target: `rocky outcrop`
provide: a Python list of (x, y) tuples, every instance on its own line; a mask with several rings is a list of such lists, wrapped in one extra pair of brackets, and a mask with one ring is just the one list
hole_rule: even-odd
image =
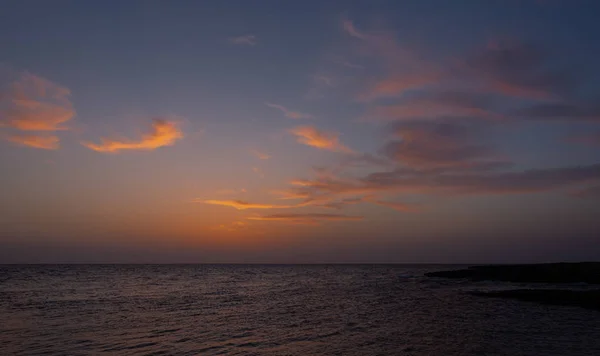
[(426, 276), (432, 277), (469, 279), (475, 281), (487, 280), (523, 283), (579, 283), (600, 284), (600, 262), (582, 262), (580, 263), (560, 263), (538, 264), (508, 265), (498, 265), (472, 266), (466, 269), (450, 271), (429, 272)]

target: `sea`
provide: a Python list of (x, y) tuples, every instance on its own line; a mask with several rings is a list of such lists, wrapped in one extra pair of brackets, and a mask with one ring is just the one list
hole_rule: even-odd
[(467, 291), (529, 287), (518, 284), (437, 279), (425, 277), (425, 272), (460, 268), (460, 266), (426, 265), (5, 265), (0, 267), (0, 355), (362, 355), (600, 355), (600, 312), (576, 307), (542, 305), (529, 302), (471, 296)]

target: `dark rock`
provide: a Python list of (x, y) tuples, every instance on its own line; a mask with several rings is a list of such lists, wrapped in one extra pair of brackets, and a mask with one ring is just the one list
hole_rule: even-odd
[(469, 279), (475, 281), (487, 280), (523, 283), (580, 283), (600, 284), (600, 262), (582, 262), (580, 263), (560, 263), (538, 264), (508, 265), (500, 265), (472, 266), (466, 269), (450, 271), (444, 271), (425, 273), (429, 277), (456, 278)]
[(484, 297), (499, 298), (514, 299), (524, 301), (536, 302), (542, 304), (557, 305), (576, 306), (596, 310), (600, 310), (600, 290), (589, 290), (585, 291), (571, 290), (555, 290), (533, 289), (519, 289), (517, 290), (510, 290), (483, 292), (476, 291), (468, 293), (472, 295)]

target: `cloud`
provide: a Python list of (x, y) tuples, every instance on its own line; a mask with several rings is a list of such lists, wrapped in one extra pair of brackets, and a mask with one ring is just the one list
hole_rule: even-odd
[(143, 135), (141, 140), (137, 141), (129, 140), (118, 140), (102, 138), (101, 140), (101, 144), (96, 144), (88, 142), (82, 142), (83, 145), (97, 152), (116, 153), (122, 150), (153, 150), (165, 146), (170, 146), (183, 137), (183, 133), (175, 122), (158, 119), (154, 119), (152, 126), (153, 130), (151, 133)]
[(249, 220), (269, 221), (284, 222), (298, 224), (308, 224), (312, 225), (317, 224), (324, 221), (359, 221), (364, 218), (361, 216), (353, 216), (333, 214), (323, 214), (314, 213), (310, 214), (277, 214), (264, 216), (248, 217)]
[[(362, 197), (354, 197), (337, 200), (334, 199), (325, 201), (324, 203), (316, 203), (312, 204), (310, 199), (305, 202), (305, 204), (316, 205), (316, 206), (340, 210), (341, 209), (349, 205), (353, 205), (358, 204), (365, 202), (365, 198), (361, 196)], [(324, 198), (327, 199), (329, 198)]]
[(367, 89), (360, 93), (356, 98), (360, 101), (371, 101), (375, 99), (389, 97), (396, 97), (410, 90), (419, 89), (436, 82), (438, 79), (438, 73), (417, 73), (419, 72), (397, 75), (376, 81), (368, 86)]
[(360, 31), (356, 28), (351, 20), (347, 19), (343, 19), (342, 22), (342, 28), (345, 32), (351, 36), (359, 39), (364, 40), (369, 38), (369, 36), (364, 33)]
[(235, 221), (230, 224), (223, 224), (213, 227), (212, 230), (217, 230), (230, 232), (234, 232), (242, 230), (246, 230), (248, 228), (248, 224), (246, 222), (242, 221)]
[(290, 133), (296, 136), (298, 142), (309, 146), (335, 152), (352, 153), (353, 151), (339, 141), (339, 133), (331, 132), (321, 131), (312, 126), (299, 126), (290, 130)]
[(13, 143), (18, 145), (31, 147), (49, 150), (55, 150), (59, 148), (59, 143), (60, 141), (58, 137), (53, 135), (11, 135), (6, 137), (6, 140)]
[(271, 155), (268, 154), (257, 150), (252, 150), (251, 153), (258, 158), (262, 160), (267, 160), (271, 158)]
[[(70, 90), (41, 77), (25, 72), (15, 80), (7, 84), (0, 94), (0, 128), (7, 128), (20, 131), (45, 131), (49, 132), (67, 130), (69, 129), (64, 125), (74, 117), (75, 111), (69, 99)], [(17, 134), (3, 135), (6, 140), (18, 145), (50, 150), (58, 149), (60, 140), (57, 135)]]
[(230, 42), (237, 45), (244, 45), (253, 46), (257, 44), (257, 38), (255, 35), (249, 34), (248, 35), (244, 35), (236, 37), (229, 38), (229, 42)]
[(371, 101), (381, 98), (397, 97), (411, 90), (420, 89), (440, 81), (440, 70), (415, 52), (401, 45), (392, 33), (384, 31), (373, 32), (368, 35), (357, 30), (350, 20), (344, 20), (343, 25), (346, 32), (352, 36), (361, 39), (359, 46), (359, 52), (364, 56), (374, 60), (374, 63), (381, 67), (380, 72), (385, 73), (381, 76), (370, 78), (366, 83), (366, 87), (360, 90), (356, 98), (360, 101)]
[(406, 166), (426, 168), (439, 167), (471, 167), (478, 164), (497, 160), (493, 151), (489, 146), (478, 142), (480, 134), (477, 129), (457, 122), (419, 121), (412, 121), (398, 123), (391, 126), (394, 135), (400, 139), (386, 144), (383, 149), (386, 156)]
[(259, 177), (264, 178), (265, 176), (261, 169), (257, 167), (253, 167), (252, 170), (255, 174), (256, 173)]
[(541, 103), (514, 111), (513, 114), (515, 117), (533, 120), (546, 120), (583, 121), (600, 121), (600, 106), (596, 104), (587, 106), (561, 102), (563, 103)]
[(600, 132), (594, 132), (594, 133), (572, 136), (567, 138), (568, 143), (569, 142), (583, 144), (591, 146), (600, 146)]
[(269, 103), (267, 101), (266, 105), (272, 108), (278, 109), (279, 110), (283, 112), (286, 117), (294, 119), (310, 119), (315, 117), (310, 114), (292, 111), (288, 109), (281, 105)]
[(405, 98), (395, 105), (379, 106), (375, 106), (366, 114), (365, 119), (370, 120), (407, 120), (421, 118), (425, 118), (429, 119), (442, 117), (447, 118), (453, 117), (462, 118), (480, 118), (499, 119), (504, 117), (490, 110), (492, 105), (490, 98), (485, 95), (456, 91), (435, 91), (421, 93)]
[(474, 75), (483, 79), (487, 89), (508, 96), (536, 99), (549, 99), (562, 96), (572, 91), (576, 83), (575, 77), (570, 73), (564, 70), (553, 69), (550, 62), (550, 52), (536, 45), (514, 42), (512, 43), (493, 43), (483, 50), (473, 55), (466, 60), (467, 66), (474, 71)]
[(384, 189), (405, 189), (425, 192), (449, 194), (516, 194), (542, 192), (600, 180), (600, 164), (593, 165), (565, 167), (550, 169), (536, 169), (521, 171), (502, 172), (464, 173), (422, 173), (406, 171), (399, 171), (368, 176), (361, 182), (368, 187)]
[(1, 104), (0, 109), (1, 116), (0, 121), (0, 126), (9, 127), (24, 131), (55, 131), (68, 129), (64, 124), (73, 118), (75, 112), (69, 99), (70, 91), (66, 88), (38, 76), (25, 72), (18, 79), (10, 84), (0, 97)]
[(380, 200), (370, 200), (372, 203), (390, 208), (400, 212), (407, 212), (412, 213), (421, 211), (421, 207), (415, 204), (410, 204), (397, 202), (393, 202)]
[[(452, 170), (437, 169), (431, 170), (424, 170), (409, 168), (400, 168), (390, 171), (371, 173), (364, 177), (355, 179), (323, 178), (311, 180), (299, 180), (302, 184), (290, 189), (289, 192), (308, 196), (307, 201), (311, 199), (331, 199), (347, 196), (365, 195), (373, 197), (383, 194), (387, 196), (395, 194), (447, 195), (454, 196), (472, 195), (523, 194), (547, 192), (589, 183), (600, 182), (600, 163), (596, 165), (564, 167), (549, 169), (536, 169), (520, 171), (510, 171), (500, 172), (493, 170), (488, 171)], [(381, 205), (382, 201), (375, 198), (368, 198), (369, 202), (377, 202)]]
[(246, 190), (244, 189), (238, 189), (240, 190), (232, 189), (220, 189), (216, 191), (215, 194), (222, 195), (233, 195), (239, 193), (246, 193)]
[(345, 59), (337, 57), (333, 57), (335, 58), (331, 58), (331, 61), (336, 64), (349, 68), (356, 69), (364, 69), (365, 67), (361, 65), (353, 63)]
[(283, 205), (261, 204), (251, 203), (239, 200), (197, 200), (194, 202), (202, 202), (206, 204), (214, 205), (218, 205), (230, 207), (234, 208), (238, 210), (255, 209), (273, 209), (286, 208), (290, 208), (295, 207), (290, 205)]
[(323, 75), (314, 75), (313, 77), (314, 81), (318, 84), (323, 84), (330, 87), (334, 87), (335, 85), (333, 78)]
[(600, 199), (600, 185), (588, 187), (585, 188), (577, 191), (572, 194), (574, 196), (578, 198), (587, 199)]

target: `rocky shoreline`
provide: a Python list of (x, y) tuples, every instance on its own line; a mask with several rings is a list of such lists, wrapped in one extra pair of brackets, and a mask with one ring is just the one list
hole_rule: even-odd
[[(429, 277), (461, 279), (468, 279), (474, 281), (488, 280), (521, 283), (550, 283), (555, 284), (578, 283), (595, 285), (600, 283), (600, 263), (592, 262), (583, 262), (581, 263), (564, 263), (517, 265), (502, 265), (474, 266), (461, 270), (430, 272), (425, 275)], [(600, 310), (600, 289), (588, 290), (556, 289), (515, 289), (513, 290), (491, 291), (473, 291), (468, 293), (475, 296), (493, 298), (511, 299), (551, 305), (557, 305), (576, 306), (589, 309)]]

